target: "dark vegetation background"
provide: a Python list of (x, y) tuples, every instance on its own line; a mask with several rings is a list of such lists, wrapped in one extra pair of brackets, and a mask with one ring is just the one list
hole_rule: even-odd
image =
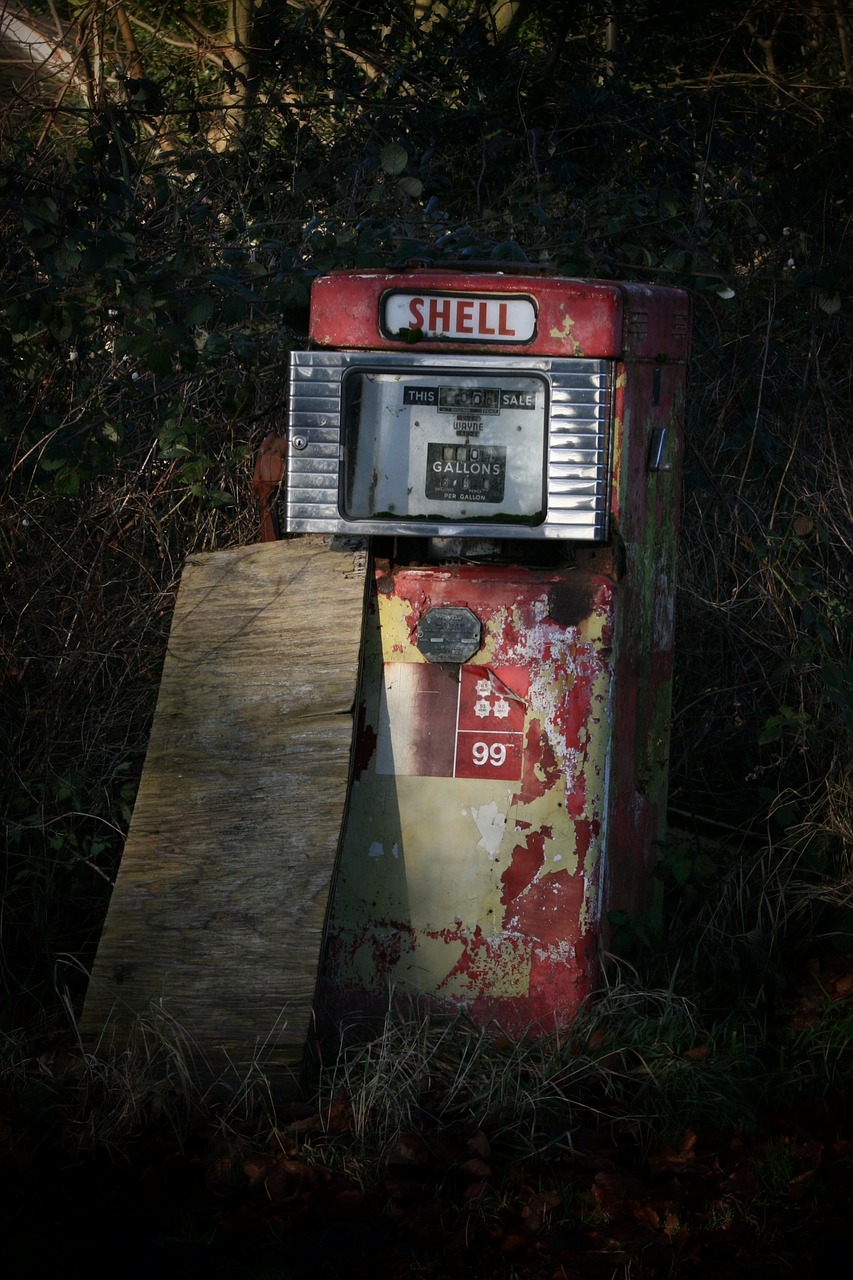
[(284, 426), (286, 352), (305, 343), (310, 280), (328, 268), (483, 259), (550, 264), (563, 274), (683, 285), (692, 295), (695, 319), (683, 502), (671, 793), (672, 838), (661, 852), (659, 906), (644, 920), (620, 919), (616, 942), (643, 982), (686, 995), (708, 1019), (739, 1009), (771, 1020), (806, 972), (828, 984), (853, 942), (849, 910), (853, 829), (853, 602), (851, 598), (851, 148), (853, 144), (853, 17), (845, 0), (779, 0), (676, 5), (640, 0), (598, 4), (306, 0), (188, 3), (186, 9), (111, 0), (71, 0), (0, 8), (0, 378), (0, 541), (3, 621), (0, 679), (4, 749), (0, 1015), (19, 1061), (81, 1001), (141, 771), (175, 591), (186, 554), (253, 541), (259, 532), (250, 479), (259, 440)]

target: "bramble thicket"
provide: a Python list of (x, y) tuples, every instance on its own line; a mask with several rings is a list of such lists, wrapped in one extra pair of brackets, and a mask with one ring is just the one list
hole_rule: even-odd
[[(710, 1044), (700, 1027), (742, 1011), (741, 1060), (728, 1021), (729, 1075), (743, 1074), (803, 973), (819, 975), (832, 1012), (810, 1015), (807, 1086), (831, 1060), (834, 1079), (816, 1090), (849, 1089), (851, 1069), (838, 1011), (849, 994), (837, 966), (853, 945), (851, 846), (853, 842), (853, 604), (851, 600), (851, 144), (853, 140), (853, 19), (844, 0), (668, 5), (649, 0), (567, 5), (548, 0), (232, 0), (173, 7), (106, 0), (0, 5), (0, 378), (3, 791), (5, 865), (0, 922), (3, 1026), (13, 1061), (7, 1098), (30, 1096), (44, 1043), (80, 1006), (142, 767), (177, 581), (187, 554), (256, 540), (251, 471), (259, 441), (284, 427), (287, 352), (304, 344), (311, 279), (332, 268), (475, 260), (549, 265), (564, 275), (682, 285), (691, 293), (695, 321), (687, 411), (671, 768), (670, 839), (661, 850), (659, 904), (646, 918), (617, 920), (616, 946), (639, 984), (679, 1000), (678, 1054)], [(537, 1259), (557, 1202), (538, 1200), (525, 1218), (512, 1198), (478, 1217), (509, 1258)], [(780, 1136), (747, 1200), (764, 1227), (804, 1169)], [(615, 1088), (598, 1056), (594, 1105), (638, 1096), (637, 1040)], [(430, 1158), (433, 1181), (485, 1154), (460, 1135), (459, 1093), (449, 1110), (460, 1152)], [(740, 1095), (707, 1123), (759, 1125), (762, 1102)], [(640, 1201), (622, 1182), (594, 1201), (599, 1214)], [(559, 1257), (539, 1274), (600, 1274)], [(681, 1177), (694, 1148), (675, 1145), (667, 1169)], [(669, 1026), (651, 997), (637, 994), (633, 1009)], [(320, 1185), (289, 1171), (312, 1206)], [(626, 1012), (590, 1043), (611, 1046)], [(696, 1089), (691, 1100), (707, 1121), (710, 1094)], [(412, 1106), (387, 1142), (418, 1121)], [(743, 1196), (718, 1211), (737, 1223)], [(772, 1069), (793, 1072), (790, 1048)], [(497, 1201), (496, 1175), (480, 1173)]]

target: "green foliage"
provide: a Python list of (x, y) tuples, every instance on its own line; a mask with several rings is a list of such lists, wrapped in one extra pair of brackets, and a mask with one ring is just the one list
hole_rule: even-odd
[[(101, 475), (112, 475), (143, 449), (155, 448), (154, 458), (175, 463), (171, 471), (195, 498), (217, 504), (234, 501), (215, 474), (213, 455), (255, 407), (259, 382), (273, 377), (292, 341), (283, 310), (292, 304), (301, 273), (290, 254), (285, 263), (263, 265), (253, 247), (257, 242), (241, 220), (221, 218), (204, 197), (198, 180), (154, 169), (147, 181), (141, 180), (132, 200), (111, 206), (108, 175), (85, 164), (50, 177), (55, 196), (44, 196), (45, 175), (30, 181), (19, 166), (5, 175), (7, 206), (17, 223), (17, 241), (4, 282), (5, 320), (0, 339), (6, 354), (7, 395), (0, 454), (16, 480), (71, 495)], [(37, 175), (46, 161), (31, 154)]]
[(116, 765), (112, 777), (106, 781), (88, 779), (81, 772), (73, 770), (63, 777), (53, 778), (21, 791), (10, 805), (6, 837), (9, 872), (8, 898), (14, 903), (21, 893), (50, 904), (63, 898), (72, 899), (92, 888), (93, 875), (103, 877), (110, 870), (115, 846), (122, 838), (122, 828), (113, 825), (116, 818), (125, 826), (129, 823), (136, 791), (136, 780), (127, 760)]
[[(674, 808), (783, 841), (780, 861), (757, 859), (772, 884), (799, 830), (819, 831), (832, 867), (851, 842), (849, 758), (853, 725), (853, 608), (849, 589), (851, 444), (848, 423), (851, 251), (847, 227), (849, 74), (834, 17), (824, 5), (785, 9), (769, 46), (757, 11), (732, 4), (684, 11), (675, 29), (645, 2), (620, 11), (617, 49), (606, 50), (599, 13), (582, 6), (526, 4), (520, 23), (499, 35), (483, 6), (453, 3), (416, 21), (413, 5), (258, 6), (252, 98), (238, 121), (223, 106), (228, 76), (215, 42), (193, 33), (176, 9), (135, 30), (150, 90), (130, 85), (119, 38), (104, 43), (103, 78), (88, 99), (81, 88), (6, 104), (0, 175), (0, 457), (4, 478), (8, 635), (0, 686), (10, 731), (8, 794), (13, 856), (37, 835), (39, 806), (53, 815), (60, 780), (111, 778), (114, 760), (141, 760), (176, 575), (186, 554), (255, 537), (249, 470), (259, 439), (283, 426), (287, 351), (304, 343), (310, 282), (321, 271), (423, 262), (529, 263), (573, 275), (683, 285), (694, 299), (695, 337), (688, 415), (672, 762)], [(766, 972), (768, 922), (747, 871), (756, 854), (707, 857), (692, 840), (661, 850), (658, 905), (643, 922), (614, 917), (618, 942), (654, 956), (722, 878), (726, 903), (746, 895), (724, 983)], [(43, 885), (114, 866), (120, 844), (74, 824), (51, 828), (28, 874)], [(79, 807), (121, 826), (111, 783), (104, 803), (81, 793)], [(225, 18), (221, 7), (189, 5), (190, 17), (215, 31)], [(708, 955), (718, 948), (720, 921), (707, 921)]]
[(78, 953), (86, 944), (92, 915), (104, 909), (135, 797), (138, 778), (131, 761), (115, 763), (108, 778), (94, 777), (73, 766), (63, 775), (22, 781), (17, 792), (8, 797), (3, 849), (5, 866), (3, 938), (6, 957), (0, 1001), (19, 1009), (18, 990), (23, 986), (32, 1000), (39, 1001), (58, 979), (53, 967), (60, 953)]

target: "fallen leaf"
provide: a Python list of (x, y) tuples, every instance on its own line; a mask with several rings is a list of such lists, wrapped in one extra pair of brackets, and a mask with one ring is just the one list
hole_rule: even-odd
[(243, 1170), (248, 1178), (251, 1185), (261, 1182), (275, 1165), (277, 1157), (272, 1155), (254, 1154), (245, 1158), (243, 1162)]
[(398, 1138), (386, 1152), (384, 1156), (384, 1163), (388, 1165), (424, 1166), (432, 1163), (432, 1153), (426, 1141), (418, 1134), (408, 1134)]
[(646, 1188), (639, 1178), (625, 1171), (615, 1170), (611, 1172), (599, 1172), (594, 1178), (591, 1193), (595, 1201), (604, 1209), (611, 1209), (625, 1199), (639, 1200), (644, 1196)]
[(351, 1111), (349, 1102), (344, 1099), (334, 1099), (324, 1111), (292, 1122), (286, 1126), (286, 1132), (293, 1134), (327, 1133), (338, 1134), (348, 1132), (351, 1124)]
[(843, 999), (853, 994), (853, 973), (848, 972), (832, 979), (827, 985), (832, 999), (836, 1001)]
[(756, 1175), (747, 1167), (742, 1167), (735, 1170), (720, 1183), (720, 1189), (739, 1198), (753, 1195), (758, 1189), (759, 1184)]
[(469, 1138), (466, 1145), (478, 1156), (485, 1160), (489, 1158), (491, 1151), (490, 1143), (486, 1135), (482, 1130), (479, 1130)]
[(650, 1205), (640, 1204), (632, 1201), (630, 1205), (632, 1216), (637, 1223), (651, 1228), (654, 1230), (659, 1230), (661, 1224), (659, 1214)]
[(512, 1254), (524, 1249), (528, 1248), (531, 1243), (531, 1236), (514, 1233), (506, 1236), (501, 1244), (500, 1251), (504, 1255)]

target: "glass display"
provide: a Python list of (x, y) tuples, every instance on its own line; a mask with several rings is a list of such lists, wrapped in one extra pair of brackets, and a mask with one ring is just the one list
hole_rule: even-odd
[(506, 520), (533, 525), (543, 522), (548, 408), (548, 381), (542, 376), (459, 371), (437, 374), (352, 370), (345, 373), (342, 387), (344, 439), (343, 515), (350, 520), (385, 518), (416, 520), (442, 518), (455, 521)]

